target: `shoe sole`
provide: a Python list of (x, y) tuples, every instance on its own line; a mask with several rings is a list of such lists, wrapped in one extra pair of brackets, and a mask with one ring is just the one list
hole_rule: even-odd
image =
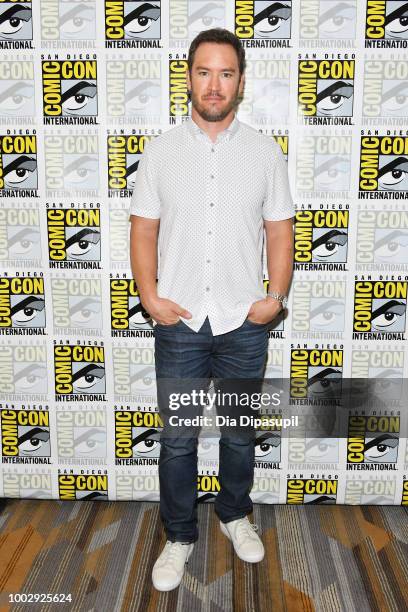
[[(246, 562), (253, 563), (257, 563), (263, 560), (264, 556), (264, 551), (262, 554), (252, 558), (252, 559), (242, 557), (237, 550), (236, 550), (234, 545), (233, 544), (234, 549), (235, 552), (240, 559)], [(220, 527), (223, 534), (233, 543), (230, 535), (227, 529), (221, 521), (220, 523)]]
[[(184, 570), (183, 573), (181, 577), (179, 582), (174, 586), (172, 586), (165, 588), (158, 586), (155, 582), (152, 575), (152, 581), (153, 585), (156, 590), (165, 592), (173, 590), (177, 588), (180, 584), (182, 580), (184, 574)], [(194, 549), (194, 545), (193, 547), (189, 552), (186, 559), (185, 564), (186, 565), (187, 565), (190, 557)]]

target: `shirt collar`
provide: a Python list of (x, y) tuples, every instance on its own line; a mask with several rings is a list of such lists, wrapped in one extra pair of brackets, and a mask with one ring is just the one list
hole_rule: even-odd
[[(238, 131), (240, 123), (236, 115), (235, 114), (232, 121), (228, 127), (217, 135), (217, 141), (215, 142), (220, 142), (225, 139), (229, 139)], [(187, 126), (189, 130), (192, 135), (199, 138), (203, 136), (209, 138), (205, 131), (201, 129), (195, 121), (191, 117), (187, 122)]]

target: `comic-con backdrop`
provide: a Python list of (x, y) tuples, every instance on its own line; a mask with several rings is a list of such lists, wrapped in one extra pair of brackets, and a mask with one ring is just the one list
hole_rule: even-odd
[[(292, 406), (300, 405), (311, 388), (317, 398), (312, 408), (320, 411), (318, 393), (341, 380), (370, 379), (384, 400), (379, 406), (346, 409), (347, 434), (341, 438), (305, 435), (285, 438), (280, 427), (257, 431), (253, 501), (264, 503), (408, 504), (407, 413), (396, 383), (407, 375), (406, 320), (408, 277), (408, 61), (408, 1), (374, 0), (165, 0), (0, 0), (0, 373), (1, 463), (0, 494), (6, 497), (35, 497), (67, 499), (159, 499), (158, 466), (161, 422), (157, 411), (152, 326), (131, 276), (128, 250), (129, 204), (140, 158), (146, 142), (190, 117), (185, 75), (188, 45), (199, 31), (218, 26), (235, 31), (247, 53), (246, 90), (237, 117), (277, 141), (286, 157), (295, 207), (295, 270), (287, 315), (270, 331), (266, 376), (289, 378), (293, 383)], [(218, 490), (218, 443), (200, 441), (198, 489), (200, 501), (213, 499)]]

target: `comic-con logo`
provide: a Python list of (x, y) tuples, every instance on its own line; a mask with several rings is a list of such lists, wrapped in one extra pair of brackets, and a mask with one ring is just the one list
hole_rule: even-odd
[(406, 48), (408, 37), (408, 2), (399, 0), (367, 0), (366, 11), (365, 42), (366, 48)]
[(41, 277), (2, 277), (0, 280), (0, 334), (30, 334), (41, 335), (45, 334), (45, 327), (46, 323), (45, 308), (44, 279)]
[(100, 208), (71, 208), (67, 209), (57, 208), (47, 208), (47, 219), (49, 264), (51, 268), (101, 269), (101, 250)]
[(109, 135), (107, 139), (108, 169), (108, 184), (110, 197), (131, 197), (135, 182), (138, 165), (145, 146), (148, 141), (152, 139), (153, 136), (128, 134), (129, 135)]
[(226, 5), (225, 0), (215, 0), (208, 2), (200, 0), (167, 0), (169, 15), (169, 48), (178, 48), (187, 47), (191, 41), (202, 31), (218, 27), (225, 27), (225, 17)]
[(78, 345), (56, 344), (54, 347), (54, 354), (55, 396), (57, 401), (92, 401), (105, 400), (106, 383), (105, 376), (105, 348), (101, 345), (95, 346)]
[(80, 463), (97, 463), (102, 463), (106, 456), (106, 413), (104, 409), (99, 409), (93, 406), (89, 409), (69, 410), (65, 406), (56, 412), (58, 455), (60, 461), (64, 463), (74, 463), (76, 459), (80, 459)]
[(45, 124), (96, 124), (98, 112), (97, 95), (97, 60), (54, 60), (42, 60), (43, 115)]
[(293, 286), (292, 315), (292, 333), (296, 336), (301, 337), (305, 336), (334, 338), (341, 337), (344, 330), (345, 314), (346, 282), (342, 280), (311, 280), (306, 279), (294, 281)]
[(394, 505), (396, 489), (396, 481), (394, 477), (391, 481), (390, 476), (381, 474), (379, 478), (373, 478), (371, 474), (367, 476), (359, 473), (349, 472), (347, 476), (345, 483), (344, 503), (350, 505), (359, 505), (363, 504), (380, 505)]
[(111, 330), (112, 336), (122, 336), (141, 337), (136, 330), (144, 330), (149, 331), (148, 337), (150, 337), (152, 326), (152, 321), (150, 316), (145, 310), (140, 300), (138, 290), (133, 279), (110, 279), (111, 315)]
[(105, 0), (105, 44), (107, 48), (117, 47), (121, 48), (128, 47), (160, 47), (159, 43), (161, 35), (161, 11), (160, 0), (154, 0), (150, 3), (143, 0)]
[(80, 2), (49, 0), (41, 4), (41, 32), (42, 46), (45, 47), (51, 46), (48, 41), (64, 41), (64, 48), (77, 47), (75, 42), (70, 46), (69, 41), (75, 41), (82, 40), (87, 42), (84, 47), (88, 49), (95, 46), (96, 28), (95, 0), (81, 0)]
[(290, 377), (290, 394), (292, 399), (304, 398), (308, 397), (314, 400), (316, 399), (329, 397), (338, 397), (340, 393), (341, 388), (343, 365), (343, 349), (330, 349), (318, 348), (314, 349), (306, 348), (291, 348)]
[(318, 197), (339, 198), (349, 198), (351, 163), (351, 155), (352, 139), (350, 135), (330, 135), (326, 134), (316, 135), (298, 134), (296, 150), (296, 188), (299, 197), (304, 198)]
[(359, 183), (359, 198), (391, 199), (408, 198), (408, 137), (392, 136), (374, 136), (368, 135), (361, 137)]
[(290, 104), (290, 59), (278, 58), (254, 59), (248, 58), (246, 62), (246, 84), (244, 92), (244, 98), (240, 104), (240, 114), (252, 123), (258, 124), (263, 127), (267, 124), (275, 124), (279, 126), (288, 123)]
[(38, 180), (37, 167), (37, 136), (33, 134), (31, 135), (0, 135), (0, 194), (4, 197), (37, 197)]
[(328, 2), (325, 0), (300, 0), (299, 7), (299, 22), (300, 46), (305, 47), (313, 47), (317, 46), (315, 41), (318, 40), (320, 47), (331, 47), (333, 42), (338, 47), (342, 41), (347, 41), (348, 48), (353, 47), (356, 33), (357, 0), (347, 0), (347, 2)]
[(175, 58), (170, 57), (168, 67), (169, 65), (169, 120), (171, 124), (175, 124), (178, 117), (188, 117), (189, 113), (189, 98), (186, 77), (186, 73), (188, 68), (186, 59), (179, 59), (179, 56), (176, 54)]
[(402, 496), (401, 505), (408, 506), (408, 480), (406, 477), (403, 479), (402, 488)]
[(406, 327), (407, 293), (408, 281), (384, 281), (360, 280), (355, 282), (353, 324), (353, 339), (382, 339), (405, 340), (404, 332)]
[(287, 481), (287, 491), (286, 504), (325, 504), (336, 504), (338, 485), (338, 481), (334, 479), (307, 479), (289, 478)]
[(91, 329), (93, 335), (101, 335), (102, 331), (102, 301), (101, 278), (73, 278), (51, 277), (51, 290), (53, 309), (53, 316), (54, 332), (64, 335), (70, 334), (79, 335), (89, 335)]
[(245, 46), (262, 48), (280, 46), (278, 47), (288, 46), (288, 40), (291, 36), (292, 0), (284, 0), (281, 2), (276, 2), (269, 0), (235, 0), (235, 34), (242, 41)]
[(31, 0), (21, 0), (3, 1), (0, 2), (0, 49), (18, 49), (22, 48), (32, 49), (33, 28), (32, 23), (32, 15)]
[(142, 404), (151, 406), (157, 404), (156, 389), (156, 383), (154, 351), (153, 346), (140, 345), (132, 347), (118, 346), (114, 346), (112, 350), (114, 385), (114, 397), (116, 402), (128, 402)]
[(44, 136), (45, 178), (46, 193), (47, 197), (63, 197), (72, 198), (73, 195), (94, 197), (98, 196), (99, 180), (99, 159), (98, 136), (93, 134), (85, 133), (60, 134), (53, 130), (53, 134)]
[(24, 457), (23, 463), (49, 463), (49, 461), (35, 458), (51, 457), (49, 412), (46, 410), (28, 410), (2, 409), (0, 414), (2, 449), (2, 457), (3, 463), (8, 462), (6, 458), (15, 457)]
[(403, 210), (370, 210), (359, 210), (358, 214), (357, 225), (356, 256), (356, 270), (405, 270), (408, 263), (408, 212)]
[(110, 266), (111, 270), (120, 270), (127, 271), (129, 267), (128, 236), (129, 236), (129, 207), (126, 203), (126, 201), (122, 201), (118, 198), (117, 200), (112, 200), (109, 207), (109, 244)]
[(58, 477), (59, 500), (63, 501), (70, 500), (95, 501), (108, 501), (108, 474), (66, 474), (60, 473)]
[(365, 61), (364, 68), (364, 82), (362, 111), (363, 119), (363, 125), (371, 124), (377, 126), (379, 117), (384, 119), (381, 124), (399, 125), (408, 115), (408, 99), (407, 95), (408, 87), (408, 64), (405, 59), (371, 59)]
[(2, 92), (0, 99), (0, 123), (10, 123), (14, 120), (20, 123), (33, 123), (35, 112), (34, 83), (34, 61), (16, 60), (12, 61), (0, 61), (0, 80)]
[(39, 212), (38, 208), (34, 208), (32, 203), (25, 202), (24, 207), (16, 204), (14, 208), (0, 208), (0, 261), (7, 262), (12, 262), (15, 267), (27, 265), (33, 267), (37, 267), (41, 266), (41, 241)]
[(392, 464), (397, 464), (400, 427), (400, 416), (350, 415), (348, 421), (347, 456), (347, 469), (353, 469), (353, 464), (381, 464), (385, 463)]
[(310, 124), (327, 125), (335, 124), (350, 125), (353, 111), (355, 60), (331, 60), (327, 59), (317, 60), (301, 59), (298, 63), (298, 112), (301, 120)]
[[(159, 414), (155, 412), (131, 411), (115, 411), (115, 459), (116, 465), (120, 465), (122, 459), (136, 458), (140, 459), (134, 463), (144, 465), (147, 459), (149, 464), (156, 464), (160, 454), (160, 434), (163, 427), (163, 423)], [(151, 459), (155, 459), (152, 463)]]
[(4, 398), (10, 401), (47, 401), (47, 353), (46, 346), (36, 344), (34, 339), (30, 345), (18, 344), (3, 344), (0, 348), (1, 370), (2, 374), (0, 378), (0, 392)]
[(294, 253), (295, 269), (326, 270), (345, 270), (345, 265), (347, 261), (348, 239), (349, 210), (316, 210), (307, 209), (295, 211), (294, 241), (295, 249)]
[(131, 118), (131, 123), (145, 126), (149, 123), (161, 123), (161, 57), (151, 58), (142, 58), (127, 54), (125, 59), (106, 59), (106, 110), (111, 124), (123, 124), (123, 117)]
[[(400, 384), (396, 385), (394, 383), (403, 379), (404, 363), (405, 354), (403, 350), (391, 350), (381, 345), (377, 349), (375, 348), (368, 350), (364, 348), (356, 348), (352, 351), (351, 358), (351, 377), (354, 379), (370, 379), (377, 395), (382, 392), (389, 402), (395, 399), (399, 401), (401, 394)], [(374, 385), (376, 380), (381, 384), (378, 386)]]

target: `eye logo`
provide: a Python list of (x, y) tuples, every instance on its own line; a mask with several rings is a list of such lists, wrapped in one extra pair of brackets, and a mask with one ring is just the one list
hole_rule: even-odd
[(317, 263), (347, 263), (348, 232), (349, 216), (349, 210), (340, 210), (336, 211), (332, 210), (301, 210), (296, 212), (295, 219), (295, 261), (302, 265), (308, 262)]
[(396, 416), (349, 416), (348, 430), (347, 459), (348, 464), (367, 463), (396, 463), (398, 456), (399, 437), (400, 427), (400, 417)]
[(10, 118), (12, 117), (21, 119), (26, 118), (32, 118), (35, 113), (34, 82), (34, 65), (33, 61), (16, 60), (14, 61), (1, 61), (0, 81), (1, 83), (0, 100), (0, 117)]
[(359, 197), (364, 198), (372, 197), (377, 198), (383, 198), (382, 191), (385, 197), (395, 199), (399, 197), (398, 192), (406, 192), (408, 188), (408, 138), (404, 137), (380, 136), (382, 137), (364, 136), (361, 139), (360, 168)]
[(46, 411), (28, 410), (10, 410), (6, 409), (0, 411), (0, 417), (2, 433), (2, 456), (12, 456), (29, 457), (33, 458), (38, 457), (50, 457), (51, 453), (50, 442), (49, 413)]
[(158, 460), (160, 453), (160, 434), (163, 428), (163, 424), (159, 414), (154, 412), (130, 411), (117, 411), (115, 414), (115, 452), (116, 464), (120, 464), (122, 459), (134, 457), (149, 459), (153, 458)]
[(58, 123), (66, 124), (91, 123), (95, 124), (98, 112), (97, 99), (97, 60), (48, 60), (42, 62), (43, 100), (44, 123)]
[(5, 277), (0, 280), (0, 296), (2, 308), (2, 314), (0, 318), (0, 333), (6, 333), (6, 328), (13, 328), (21, 330), (20, 333), (33, 333), (35, 329), (41, 334), (45, 334), (45, 306), (44, 283), (43, 278), (14, 277)]
[(394, 48), (403, 47), (403, 43), (408, 40), (408, 2), (399, 0), (367, 0), (366, 19), (366, 47), (383, 47)]
[(57, 209), (53, 208), (47, 210), (48, 246), (51, 267), (64, 267), (85, 269), (90, 267), (99, 269), (101, 256), (101, 245), (100, 212), (99, 208), (93, 209)]
[(256, 0), (245, 2), (235, 1), (235, 33), (241, 40), (250, 39), (290, 39), (291, 33), (292, 2), (289, 0), (283, 0), (279, 2), (274, 2), (262, 0)]
[[(355, 60), (321, 60), (317, 61), (305, 60), (299, 60), (298, 92), (298, 112), (301, 117), (310, 118), (314, 117), (331, 118), (343, 118), (352, 117), (353, 113), (354, 79)], [(351, 122), (338, 120), (334, 123), (348, 124)], [(326, 124), (327, 122), (318, 122), (314, 121), (311, 123)]]
[(279, 433), (273, 432), (266, 432), (258, 430), (256, 433), (255, 446), (255, 462), (266, 462), (279, 463), (281, 460), (281, 437)]
[(57, 2), (57, 7), (44, 3), (41, 7), (41, 34), (42, 40), (86, 40), (91, 41), (95, 40), (96, 34), (95, 2), (87, 0), (84, 2)]
[(111, 327), (113, 336), (122, 335), (128, 335), (127, 330), (152, 330), (152, 321), (150, 315), (145, 310), (141, 303), (135, 281), (132, 279), (111, 279), (111, 288), (110, 292), (111, 296)]
[(321, 39), (322, 41), (334, 39), (338, 40), (355, 38), (355, 30), (357, 10), (356, 5), (356, 0), (346, 1), (332, 1), (320, 0), (320, 2), (309, 2), (309, 0), (300, 0), (300, 38), (306, 40), (317, 39)]
[(404, 339), (404, 334), (406, 323), (407, 293), (408, 282), (390, 281), (356, 281), (355, 286), (354, 309), (353, 338), (371, 338)]
[(342, 387), (343, 350), (327, 349), (292, 349), (291, 353), (290, 388), (291, 398), (303, 398), (307, 397), (316, 398), (336, 398), (340, 396)]
[(23, 194), (29, 194), (36, 195), (35, 191), (38, 186), (37, 159), (37, 141), (35, 135), (26, 136), (0, 135), (0, 189), (4, 191), (4, 195)]
[[(106, 40), (110, 43), (115, 41), (132, 40), (146, 41), (149, 40), (159, 40), (161, 35), (161, 26), (160, 22), (161, 12), (161, 4), (160, 0), (153, 0), (149, 2), (142, 0), (105, 0), (105, 30)], [(107, 48), (113, 46), (112, 44), (107, 44)]]
[(32, 21), (32, 10), (30, 5), (26, 2), (18, 4), (15, 2), (6, 2), (0, 2), (0, 41), (8, 41), (31, 40), (33, 36)]
[(408, 113), (408, 69), (407, 62), (402, 60), (380, 60), (366, 60), (364, 66), (364, 79), (363, 102), (362, 110), (366, 125), (370, 124), (375, 125), (377, 117), (386, 117), (390, 119), (388, 123), (393, 124), (392, 118), (403, 117), (407, 117)]
[(135, 184), (136, 175), (140, 159), (146, 144), (152, 137), (143, 135), (112, 135), (107, 137), (108, 163), (109, 185), (110, 196), (118, 196), (120, 190), (120, 195), (125, 195), (127, 189), (130, 196)]
[(104, 347), (100, 346), (64, 345), (54, 345), (54, 352), (55, 376), (55, 388), (57, 401), (76, 401), (84, 399), (85, 401), (98, 400), (105, 400), (106, 383), (105, 378), (105, 368)]

